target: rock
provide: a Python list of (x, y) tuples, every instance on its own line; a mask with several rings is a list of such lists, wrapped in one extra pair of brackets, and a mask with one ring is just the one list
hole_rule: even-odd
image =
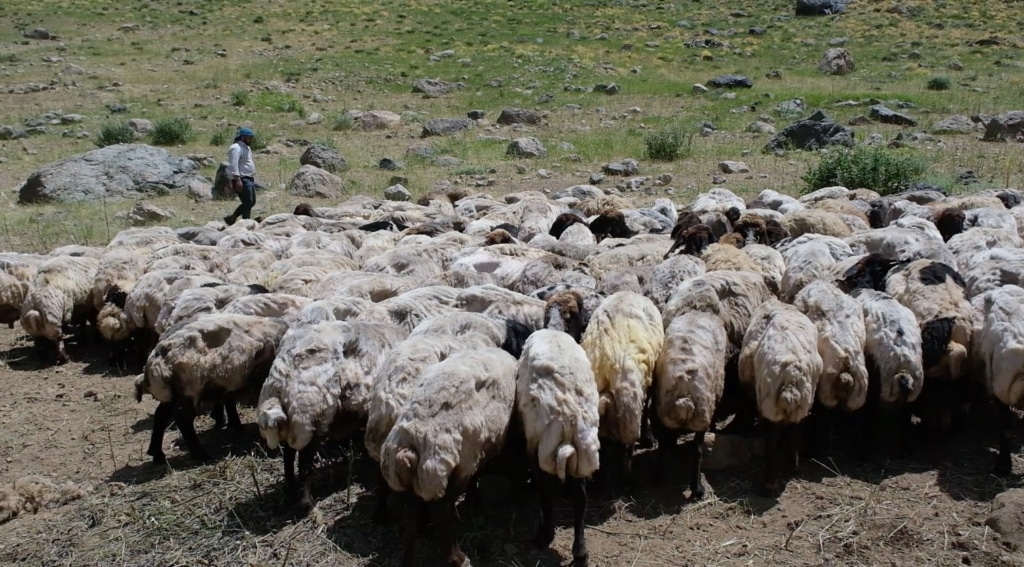
[(639, 173), (638, 163), (632, 159), (627, 159), (620, 162), (613, 162), (602, 166), (602, 172), (608, 175), (619, 176), (624, 176), (635, 175)]
[(357, 120), (359, 127), (365, 131), (376, 131), (397, 128), (401, 122), (401, 116), (393, 112), (381, 110), (372, 110), (362, 114)]
[(506, 125), (522, 124), (529, 125), (539, 125), (543, 122), (543, 118), (539, 112), (527, 109), (511, 108), (504, 108), (501, 112), (496, 121), (497, 124)]
[(608, 84), (598, 84), (593, 87), (593, 92), (606, 94), (607, 95), (614, 95), (620, 93), (620, 86), (614, 83)]
[(846, 8), (847, 0), (796, 0), (795, 13), (798, 16), (831, 15), (845, 12)]
[(536, 158), (546, 155), (546, 151), (543, 145), (538, 139), (531, 137), (522, 137), (514, 140), (509, 144), (506, 153), (508, 156), (520, 158)]
[(870, 106), (869, 118), (882, 123), (903, 126), (916, 126), (918, 122), (906, 115), (892, 110), (881, 104)]
[(386, 188), (384, 191), (384, 198), (391, 201), (410, 201), (412, 197), (411, 193), (401, 184), (396, 184)]
[(155, 222), (163, 222), (168, 220), (174, 216), (173, 212), (159, 208), (144, 201), (140, 201), (134, 205), (132, 209), (115, 214), (115, 218), (122, 219), (132, 226), (138, 226)]
[(299, 159), (301, 165), (310, 165), (335, 174), (345, 171), (347, 168), (347, 162), (335, 149), (318, 144), (314, 144), (307, 147)]
[(1024, 551), (1024, 489), (1016, 488), (998, 494), (993, 500), (990, 514), (984, 524), (1000, 535), (1003, 542), (1016, 551)]
[(68, 114), (61, 116), (60, 121), (63, 124), (71, 124), (78, 123), (82, 122), (85, 118), (83, 115), (77, 114)]
[(712, 178), (712, 184), (717, 185), (722, 185), (726, 183), (726, 178), (718, 175), (713, 175)]
[(184, 157), (194, 162), (201, 167), (212, 167), (217, 163), (215, 159), (211, 156), (204, 154), (193, 153), (195, 154), (188, 154)]
[(856, 115), (849, 120), (848, 124), (852, 126), (857, 126), (866, 125), (871, 123), (871, 119), (864, 115)]
[(709, 90), (705, 85), (698, 83), (693, 85), (692, 89), (694, 93), (698, 94), (702, 94), (710, 92), (710, 88)]
[(718, 164), (720, 171), (727, 174), (748, 173), (751, 171), (745, 162), (731, 161), (723, 161)]
[(139, 118), (133, 118), (128, 121), (128, 125), (132, 130), (137, 138), (146, 136), (153, 132), (154, 126), (150, 120)]
[(213, 200), (213, 194), (212, 187), (206, 181), (194, 181), (189, 183), (187, 190), (187, 194), (194, 202), (205, 202)]
[(815, 150), (831, 145), (839, 145), (849, 147), (854, 146), (854, 132), (850, 129), (839, 125), (830, 119), (821, 111), (817, 111), (807, 118), (794, 123), (786, 127), (772, 138), (764, 148), (765, 153), (788, 149)]
[(819, 61), (818, 70), (827, 75), (845, 75), (851, 72), (856, 68), (851, 54), (847, 49), (837, 47), (828, 49)]
[(27, 132), (15, 128), (11, 126), (3, 125), (5, 126), (0, 126), (0, 141), (23, 139), (28, 136)]
[(998, 141), (1015, 140), (1024, 137), (1024, 112), (1020, 111), (1011, 111), (1006, 113), (990, 118), (986, 125), (985, 133), (982, 139), (985, 141)]
[(605, 175), (601, 173), (596, 172), (592, 172), (589, 176), (589, 182), (594, 185), (599, 184), (604, 181)]
[(402, 169), (402, 165), (399, 163), (389, 158), (382, 158), (378, 164), (378, 168), (382, 170), (391, 171), (396, 171)]
[(323, 115), (315, 112), (310, 114), (306, 117), (305, 121), (307, 125), (314, 125), (322, 123), (325, 119)]
[(303, 165), (286, 186), (289, 194), (301, 197), (310, 197), (335, 199), (339, 197), (344, 189), (344, 183), (342, 179), (326, 170), (312, 165)]
[(44, 28), (36, 28), (29, 32), (23, 33), (23, 37), (31, 39), (42, 40), (52, 40), (57, 39), (57, 37)]
[(164, 149), (141, 144), (117, 144), (67, 158), (47, 165), (30, 175), (19, 190), (19, 202), (23, 204), (43, 202), (78, 202), (90, 200), (138, 198), (153, 194), (163, 194), (186, 189), (191, 182), (198, 180), (209, 183), (199, 172), (195, 162), (172, 154)]
[(451, 156), (441, 156), (433, 159), (432, 164), (438, 167), (457, 167), (461, 165), (463, 161), (458, 158)]
[(779, 114), (785, 116), (799, 115), (806, 111), (806, 106), (804, 100), (799, 98), (783, 101), (776, 105), (776, 109)]
[(756, 26), (748, 29), (748, 34), (754, 36), (761, 36), (766, 35), (767, 31), (764, 27)]
[(935, 123), (931, 129), (932, 134), (965, 134), (974, 132), (979, 129), (979, 125), (972, 121), (971, 118), (965, 115), (952, 115)]
[(115, 104), (108, 104), (106, 107), (111, 114), (122, 114), (127, 112), (129, 107), (125, 106), (127, 105), (114, 103)]
[(412, 93), (421, 93), (433, 98), (443, 96), (459, 89), (465, 88), (465, 83), (454, 83), (443, 81), (436, 79), (420, 79), (413, 84)]
[(84, 74), (85, 72), (84, 68), (78, 65), (70, 64), (65, 66), (61, 73), (68, 75), (75, 75)]
[(482, 110), (472, 110), (467, 113), (467, 117), (473, 120), (479, 120), (483, 119), (486, 115), (486, 111)]
[(964, 68), (963, 64), (957, 59), (953, 59), (947, 64), (947, 68), (954, 71), (962, 71)]
[(752, 133), (773, 135), (777, 133), (776, 128), (772, 125), (762, 121), (756, 121), (751, 123), (746, 127), (746, 131)]
[(753, 83), (751, 79), (742, 75), (729, 74), (716, 77), (707, 82), (707, 85), (713, 88), (727, 88), (731, 89), (740, 88), (753, 88)]
[(424, 126), (420, 137), (442, 136), (451, 135), (472, 128), (475, 123), (473, 120), (466, 118), (441, 118), (428, 121)]

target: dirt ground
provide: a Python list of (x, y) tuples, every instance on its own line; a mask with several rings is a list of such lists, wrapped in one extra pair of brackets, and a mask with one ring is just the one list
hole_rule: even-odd
[[(250, 411), (242, 415), (247, 425), (244, 439), (233, 441), (204, 417), (197, 425), (204, 443), (216, 457), (215, 463), (199, 466), (183, 454), (174, 431), (167, 434), (168, 469), (153, 467), (145, 454), (154, 401), (134, 402), (131, 375), (108, 365), (100, 345), (68, 343), (74, 362), (58, 368), (37, 361), (30, 344), (17, 328), (0, 333), (0, 487), (33, 474), (78, 484), (89, 493), (64, 505), (23, 514), (0, 526), (0, 565), (340, 565), (396, 565), (401, 522), (380, 529), (371, 521), (374, 497), (362, 487), (376, 485), (365, 457), (348, 460), (349, 448), (329, 451), (319, 462), (314, 484), (318, 505), (308, 516), (297, 516), (282, 492), (280, 460), (261, 449)], [(841, 442), (832, 453), (804, 463), (778, 500), (756, 497), (752, 488), (761, 467), (756, 463), (738, 470), (707, 471), (708, 496), (695, 504), (684, 499), (684, 463), (676, 463), (662, 486), (644, 486), (631, 497), (591, 494), (586, 533), (592, 566), (703, 565), (1024, 565), (1024, 558), (984, 524), (994, 495), (1021, 484), (1018, 476), (1003, 480), (989, 474), (994, 436), (981, 425), (946, 440), (921, 441), (912, 459), (888, 459), (884, 453), (872, 464), (860, 464), (847, 457)], [(483, 505), (472, 511), (460, 506), (463, 546), (475, 565), (551, 566), (571, 563), (571, 509), (567, 500), (558, 507), (559, 530), (551, 552), (536, 551), (531, 544), (537, 509), (533, 494), (496, 477), (484, 479)], [(648, 479), (653, 456), (648, 452), (637, 455), (636, 474)], [(423, 564), (434, 565), (434, 549), (421, 540)]]

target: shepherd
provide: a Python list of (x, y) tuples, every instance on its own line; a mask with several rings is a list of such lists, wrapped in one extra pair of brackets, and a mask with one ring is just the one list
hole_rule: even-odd
[(233, 225), (238, 218), (249, 219), (256, 200), (254, 175), (256, 170), (250, 147), (255, 136), (254, 130), (246, 127), (240, 127), (228, 151), (228, 159), (227, 174), (231, 188), (239, 198), (241, 203), (231, 215), (226, 216), (223, 220), (228, 226)]

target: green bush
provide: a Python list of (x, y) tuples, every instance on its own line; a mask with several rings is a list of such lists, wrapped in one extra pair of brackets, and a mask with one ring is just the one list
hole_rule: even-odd
[(267, 139), (263, 137), (259, 132), (253, 138), (249, 147), (254, 151), (258, 151), (267, 147), (268, 142)]
[(248, 92), (242, 89), (232, 91), (231, 96), (231, 104), (234, 106), (245, 106), (249, 105), (250, 101), (250, 96)]
[(232, 135), (233, 133), (231, 129), (221, 129), (212, 134), (209, 142), (211, 146), (222, 146), (228, 144), (233, 139)]
[(340, 114), (333, 119), (332, 126), (332, 130), (337, 131), (348, 131), (353, 129), (355, 125), (354, 120), (349, 116), (345, 114)]
[(670, 128), (649, 134), (645, 137), (646, 150), (646, 154), (649, 159), (656, 161), (673, 161), (683, 154), (685, 149), (688, 149), (692, 140), (692, 136), (684, 133), (678, 128)]
[(191, 124), (187, 118), (181, 117), (173, 117), (159, 120), (154, 123), (154, 129), (152, 135), (152, 141), (154, 145), (160, 145), (164, 146), (173, 145), (184, 144), (190, 141), (193, 136), (193, 132)]
[(927, 85), (928, 90), (940, 91), (949, 90), (952, 85), (949, 77), (937, 76), (928, 80)]
[(852, 150), (834, 150), (824, 155), (819, 163), (808, 171), (802, 178), (807, 185), (805, 193), (825, 187), (840, 185), (851, 189), (858, 188), (872, 189), (882, 195), (892, 194), (901, 190), (911, 183), (920, 179), (926, 168), (924, 163), (911, 155), (881, 147), (871, 147), (859, 146)]
[(270, 91), (263, 91), (251, 97), (251, 102), (247, 105), (257, 108), (267, 109), (274, 112), (295, 112), (301, 117), (305, 116), (306, 112), (303, 106), (294, 95)]
[(111, 122), (103, 125), (97, 138), (95, 143), (100, 147), (105, 147), (111, 145), (125, 143), (133, 143), (135, 139), (135, 134), (133, 129), (129, 126), (127, 122)]

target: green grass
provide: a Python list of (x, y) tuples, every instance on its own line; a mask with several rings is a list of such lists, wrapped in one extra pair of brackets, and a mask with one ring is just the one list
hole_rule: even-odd
[(109, 122), (102, 126), (96, 140), (96, 146), (103, 147), (116, 144), (125, 144), (134, 142), (135, 138), (135, 131), (125, 122)]
[(186, 117), (171, 117), (158, 120), (154, 122), (151, 138), (153, 144), (159, 146), (165, 146), (186, 144), (193, 138), (194, 134), (191, 122)]

